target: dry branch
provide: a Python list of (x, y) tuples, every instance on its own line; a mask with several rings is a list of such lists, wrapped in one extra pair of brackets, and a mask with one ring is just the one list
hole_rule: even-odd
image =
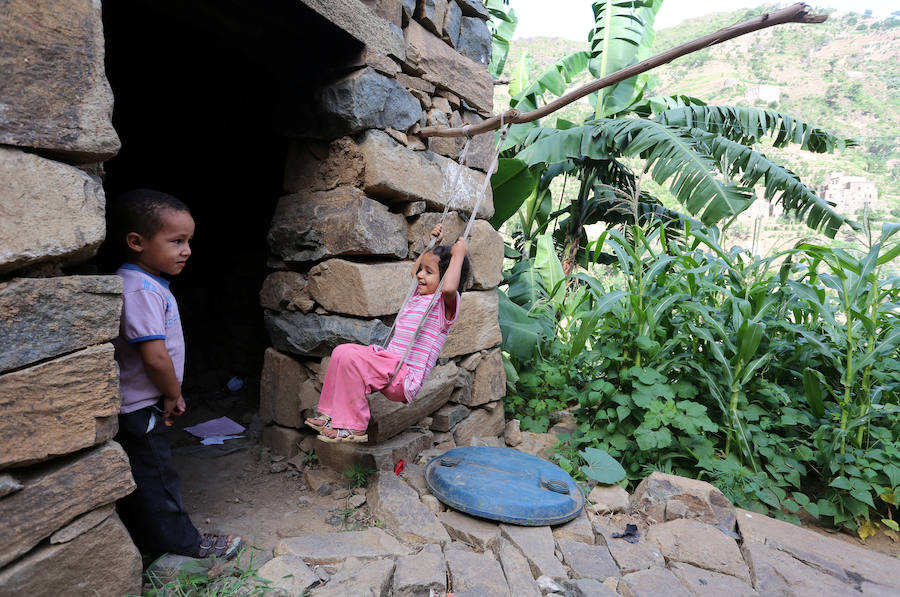
[(531, 122), (541, 118), (593, 92), (630, 78), (691, 53), (735, 38), (746, 34), (774, 26), (788, 23), (819, 24), (827, 20), (827, 15), (810, 14), (811, 7), (803, 3), (798, 3), (783, 9), (758, 16), (748, 20), (719, 30), (673, 48), (587, 84), (570, 92), (538, 109), (525, 113), (515, 109), (508, 110), (501, 115), (491, 117), (478, 124), (452, 128), (436, 127), (426, 127), (421, 129), (418, 134), (424, 137), (454, 137), (466, 135), (473, 135), (497, 129), (501, 126), (501, 117), (504, 124), (514, 124)]

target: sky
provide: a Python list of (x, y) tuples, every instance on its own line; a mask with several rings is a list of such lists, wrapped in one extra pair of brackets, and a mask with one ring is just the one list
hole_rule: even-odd
[[(593, 19), (591, 9), (591, 0), (511, 0), (510, 4), (516, 11), (519, 17), (519, 24), (513, 37), (531, 37), (535, 36), (558, 37), (581, 41), (585, 41)], [(684, 19), (700, 16), (711, 12), (711, 3), (707, 0), (665, 0), (657, 16), (655, 29), (659, 29), (677, 24)], [(813, 6), (827, 6), (840, 11), (854, 11), (862, 13), (866, 9), (872, 10), (875, 16), (884, 17), (900, 8), (900, 0), (829, 0), (820, 5), (814, 0), (807, 2)], [(727, 12), (742, 8), (747, 8), (764, 4), (765, 0), (717, 0), (714, 4), (716, 11)]]

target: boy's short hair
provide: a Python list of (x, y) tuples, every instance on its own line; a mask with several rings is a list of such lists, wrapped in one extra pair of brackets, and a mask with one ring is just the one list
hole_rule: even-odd
[(148, 239), (153, 237), (162, 227), (162, 221), (161, 212), (166, 209), (189, 212), (188, 206), (174, 196), (158, 191), (146, 189), (136, 189), (124, 193), (118, 196), (113, 206), (111, 222), (113, 230), (119, 243), (125, 246), (125, 239), (128, 233), (135, 232)]

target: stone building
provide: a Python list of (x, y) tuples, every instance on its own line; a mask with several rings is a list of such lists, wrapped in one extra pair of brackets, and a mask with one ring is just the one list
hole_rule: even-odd
[(757, 100), (767, 103), (778, 102), (780, 101), (780, 87), (775, 85), (758, 84), (760, 85), (751, 86), (746, 90), (745, 100), (751, 103)]
[(846, 214), (855, 214), (867, 210), (877, 210), (879, 206), (878, 193), (875, 183), (861, 176), (848, 176), (835, 172), (829, 175), (820, 190), (820, 196), (826, 201), (833, 202), (839, 212)]
[[(182, 311), (189, 352), (185, 383), (218, 383), (223, 370), (261, 379), (259, 414), (265, 422), (264, 442), (287, 455), (299, 449), (303, 411), (315, 404), (331, 347), (338, 343), (382, 341), (404, 295), (411, 264), (447, 202), (468, 218), (491, 157), (490, 134), (473, 140), (466, 165), (456, 161), (461, 139), (425, 139), (416, 134), (422, 126), (478, 122), (491, 113), (493, 86), (486, 69), (491, 44), (481, 0), (280, 0), (270, 3), (193, 1), (4, 0), (0, 37), (0, 344), (0, 595), (119, 594), (139, 592), (141, 558), (115, 514), (114, 502), (134, 489), (127, 458), (114, 440), (119, 403), (118, 372), (110, 342), (117, 334), (122, 295), (113, 243), (106, 242), (105, 201), (128, 188), (151, 187), (173, 193), (190, 205), (198, 226), (190, 268), (172, 283)], [(321, 452), (322, 460), (335, 466), (359, 459), (381, 466), (439, 443), (448, 446), (502, 433), (504, 388), (495, 287), (501, 280), (502, 240), (486, 221), (493, 211), (490, 195), (478, 213), (469, 247), (475, 272), (441, 359), (414, 405), (407, 408), (373, 397), (372, 445)], [(446, 227), (445, 242), (452, 242), (465, 224), (455, 213)]]

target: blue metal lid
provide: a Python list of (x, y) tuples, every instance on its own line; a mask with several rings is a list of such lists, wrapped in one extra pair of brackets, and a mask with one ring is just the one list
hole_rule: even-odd
[(429, 461), (425, 469), (426, 484), (433, 495), (450, 507), (475, 516), (525, 526), (537, 526), (561, 524), (576, 517), (584, 505), (584, 495), (571, 477), (559, 467), (543, 459), (514, 449), (488, 446), (457, 447)]

